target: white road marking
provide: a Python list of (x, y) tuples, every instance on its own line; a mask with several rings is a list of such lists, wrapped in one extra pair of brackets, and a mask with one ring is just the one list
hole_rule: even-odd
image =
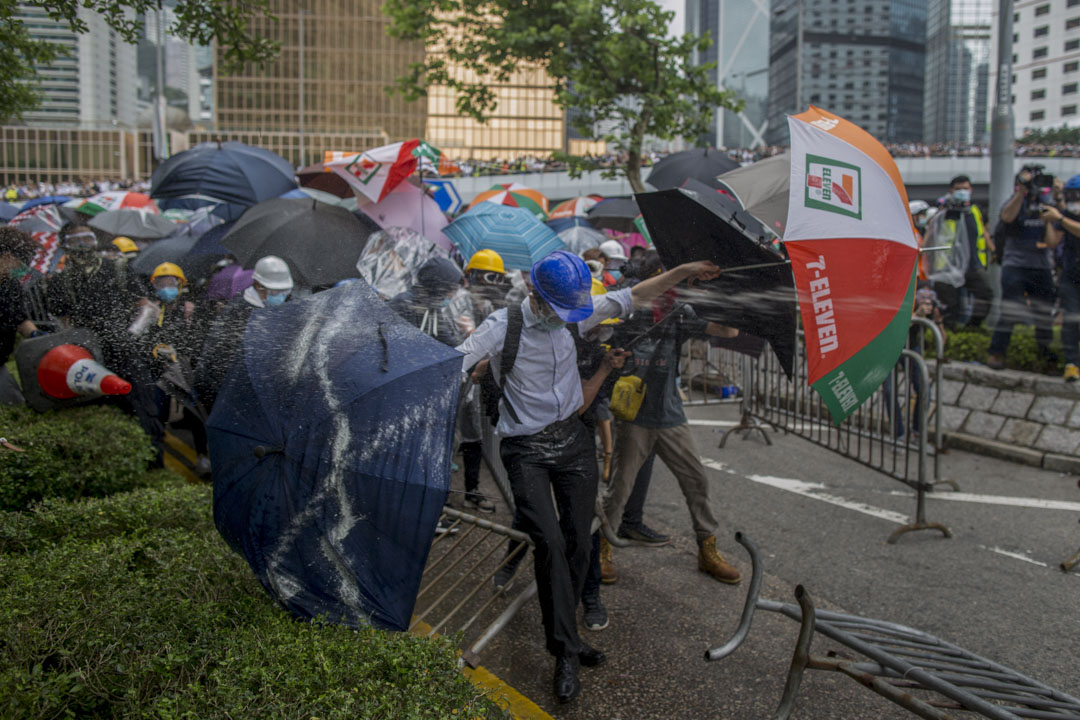
[(689, 425), (694, 426), (717, 427), (723, 427), (725, 428), (738, 426), (740, 422), (734, 421), (708, 420), (691, 419), (687, 421)]
[(1008, 551), (998, 547), (990, 547), (982, 545), (979, 545), (980, 548), (1003, 556), (1019, 560), (1042, 567), (1048, 567), (1050, 566), (1046, 563), (1036, 560), (1018, 552)]
[[(936, 500), (940, 500), (1031, 508), (1061, 510), (1080, 512), (1080, 502), (1048, 500), (1036, 498), (991, 495), (955, 492), (942, 492), (931, 495)], [(903, 491), (891, 491), (889, 495), (909, 497), (915, 497), (914, 493)]]

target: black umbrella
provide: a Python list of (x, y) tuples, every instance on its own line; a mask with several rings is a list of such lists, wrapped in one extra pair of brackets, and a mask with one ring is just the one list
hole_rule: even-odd
[[(171, 200), (183, 198), (188, 202), (205, 202), (226, 203), (247, 207), (272, 198), (276, 198), (296, 187), (293, 166), (279, 155), (264, 149), (233, 141), (223, 142), (202, 143), (173, 156), (161, 164), (153, 173), (151, 195), (155, 199)], [(159, 206), (174, 206), (171, 202)]]
[(669, 189), (679, 187), (688, 179), (694, 179), (715, 187), (715, 178), (719, 175), (738, 168), (740, 164), (721, 151), (699, 148), (671, 154), (662, 159), (655, 164), (647, 179), (648, 183), (659, 190)]
[[(158, 265), (167, 262), (180, 264), (181, 259), (196, 245), (197, 239), (186, 233), (154, 242), (139, 252), (138, 256), (129, 262), (129, 268), (140, 275), (149, 276)], [(185, 271), (187, 275), (187, 269), (182, 267)]]
[(598, 203), (587, 211), (588, 220), (593, 226), (599, 229), (608, 228), (620, 232), (626, 233), (639, 232), (634, 225), (634, 219), (641, 213), (637, 203), (631, 198), (608, 198)]
[(782, 237), (786, 226), (788, 206), (790, 177), (790, 153), (783, 153), (734, 170), (717, 178), (717, 186), (733, 195), (742, 207), (759, 219), (772, 230)]
[(354, 277), (357, 262), (370, 234), (370, 230), (346, 209), (313, 200), (275, 198), (259, 204), (247, 211), (225, 236), (223, 243), (240, 261), (246, 269), (253, 267), (257, 260), (268, 255), (278, 256), (289, 264), (294, 280), (301, 285), (312, 287), (331, 285), (343, 279)]
[(791, 378), (795, 345), (796, 301), (791, 270), (782, 257), (745, 231), (731, 205), (710, 189), (707, 194), (684, 188), (635, 195), (661, 260), (666, 267), (673, 267), (690, 261), (710, 260), (722, 268), (733, 268), (716, 279), (696, 286), (679, 288), (680, 299), (690, 303), (701, 317), (767, 340), (771, 345), (786, 373)]
[(142, 209), (120, 209), (102, 212), (86, 223), (92, 228), (117, 236), (125, 236), (131, 238), (151, 240), (167, 237), (177, 230), (177, 225), (169, 220), (155, 213)]

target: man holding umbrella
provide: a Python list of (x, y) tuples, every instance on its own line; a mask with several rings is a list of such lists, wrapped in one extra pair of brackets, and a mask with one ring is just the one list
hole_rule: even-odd
[[(635, 304), (645, 304), (687, 278), (713, 279), (720, 269), (708, 261), (689, 263), (627, 289), (591, 298), (592, 277), (583, 259), (565, 251), (555, 251), (532, 266), (530, 295), (517, 306), (493, 312), (457, 350), (464, 352), (463, 371), (468, 373), (479, 363), (488, 359), (502, 391), (497, 431), (502, 439), (500, 453), (511, 483), (521, 529), (530, 535), (535, 545), (535, 572), (548, 651), (556, 658), (554, 689), (558, 702), (569, 702), (580, 692), (579, 665), (594, 666), (606, 660), (603, 653), (584, 644), (577, 633), (576, 615), (591, 551), (590, 533), (598, 481), (594, 442), (579, 417), (585, 402), (573, 338), (565, 324), (575, 322), (583, 335), (604, 320), (630, 314)], [(505, 349), (507, 337), (519, 336), (511, 370), (505, 378), (499, 373), (504, 359), (512, 358), (514, 348)]]

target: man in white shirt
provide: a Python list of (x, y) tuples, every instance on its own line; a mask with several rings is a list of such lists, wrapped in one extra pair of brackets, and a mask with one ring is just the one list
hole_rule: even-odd
[(685, 279), (707, 280), (718, 276), (720, 268), (707, 261), (686, 264), (624, 290), (591, 297), (592, 276), (585, 262), (572, 253), (557, 250), (534, 265), (531, 271), (531, 292), (520, 305), (520, 338), (513, 368), (504, 382), (500, 370), (510, 308), (494, 311), (458, 349), (464, 354), (463, 371), (468, 372), (481, 362), (489, 360), (496, 379), (503, 387), (497, 431), (501, 439), (500, 453), (513, 491), (520, 528), (534, 540), (535, 571), (548, 651), (556, 657), (555, 694), (559, 702), (570, 702), (579, 692), (578, 665), (594, 666), (604, 661), (604, 654), (580, 641), (575, 616), (591, 552), (590, 532), (599, 480), (594, 443), (578, 416), (585, 402), (577, 366), (575, 342), (565, 324), (576, 323), (582, 336), (605, 319), (629, 315), (635, 304), (645, 304)]

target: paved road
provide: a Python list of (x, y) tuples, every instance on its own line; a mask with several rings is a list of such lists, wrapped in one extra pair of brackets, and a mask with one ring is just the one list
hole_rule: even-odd
[[(790, 603), (792, 587), (802, 582), (819, 607), (884, 619), (920, 628), (1080, 697), (1080, 571), (1065, 576), (1056, 565), (1080, 546), (1080, 495), (1075, 478), (954, 451), (942, 460), (944, 475), (959, 482), (964, 495), (935, 494), (928, 503), (928, 519), (949, 524), (956, 536), (948, 540), (929, 532), (906, 535), (897, 545), (885, 545), (885, 538), (914, 511), (914, 499), (901, 484), (793, 436), (775, 436), (775, 446), (734, 438), (720, 451), (714, 426), (693, 427), (701, 454), (709, 461), (714, 503), (721, 521), (720, 549), (749, 577), (749, 559), (732, 537), (737, 528), (755, 538), (766, 558), (764, 596)], [(768, 718), (779, 698), (797, 631), (796, 623), (772, 613), (758, 613), (748, 642), (733, 656), (716, 664), (702, 661), (703, 650), (726, 640), (738, 621), (746, 588), (720, 585), (698, 572), (688, 513), (672, 475), (658, 462), (646, 515), (652, 525), (676, 536), (669, 547), (617, 550), (618, 583), (602, 591), (612, 619), (609, 629), (584, 635), (611, 658), (604, 667), (583, 671), (583, 693), (570, 707), (556, 706), (550, 688), (553, 663), (543, 650), (538, 606), (532, 601), (482, 655), (485, 665), (558, 718)], [(912, 718), (845, 677), (810, 672), (803, 684), (795, 718)], [(734, 406), (691, 409), (694, 421), (735, 421)], [(820, 636), (813, 647), (820, 652), (832, 646)]]

